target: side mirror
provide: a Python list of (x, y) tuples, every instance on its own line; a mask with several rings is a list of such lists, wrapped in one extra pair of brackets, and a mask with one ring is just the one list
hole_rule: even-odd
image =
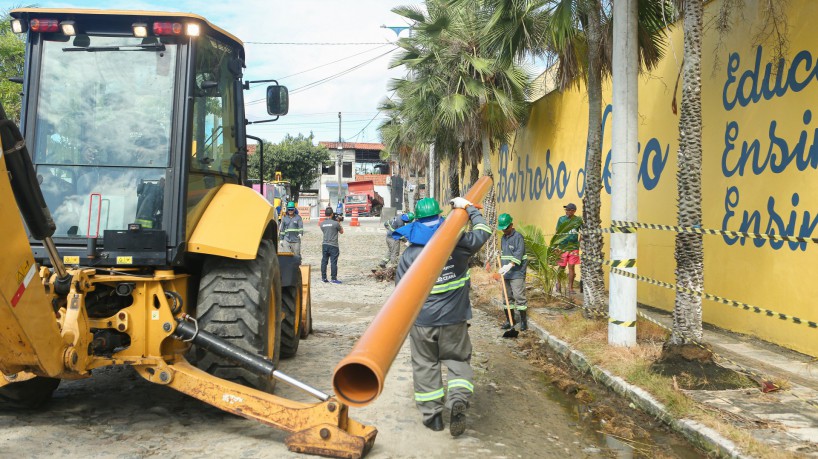
[(288, 90), (285, 86), (277, 85), (271, 85), (267, 87), (267, 111), (269, 115), (278, 116), (282, 116), (288, 114), (289, 104)]

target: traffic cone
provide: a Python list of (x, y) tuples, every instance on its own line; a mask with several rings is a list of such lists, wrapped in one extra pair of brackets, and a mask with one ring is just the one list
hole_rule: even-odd
[(352, 212), (352, 217), (350, 222), (350, 226), (355, 226), (353, 227), (360, 226), (360, 224), (358, 218), (358, 211), (355, 207), (351, 212)]

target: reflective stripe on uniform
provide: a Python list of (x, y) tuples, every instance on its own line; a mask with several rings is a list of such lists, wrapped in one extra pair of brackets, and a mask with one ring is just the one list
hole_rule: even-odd
[(484, 231), (490, 234), (494, 234), (493, 233), (488, 225), (481, 223), (479, 223), (473, 226), (473, 230), (479, 230)]
[(152, 220), (142, 219), (136, 219), (135, 222), (136, 223), (140, 224), (143, 228), (152, 229), (153, 227), (153, 222)]
[(445, 397), (444, 387), (439, 389), (431, 392), (423, 393), (419, 393), (415, 392), (415, 402), (423, 402), (435, 400)]
[(458, 289), (464, 287), (466, 283), (470, 278), (470, 269), (465, 274), (465, 276), (443, 284), (435, 285), (432, 289), (430, 293), (433, 294), (438, 294)]
[(518, 265), (521, 264), (521, 260), (517, 258), (510, 255), (504, 255), (506, 256), (501, 256), (501, 259), (505, 261), (511, 261)]
[(474, 393), (474, 388), (473, 384), (469, 381), (464, 379), (453, 379), (448, 382), (448, 389), (450, 390), (453, 388), (462, 388), (466, 389), (470, 392)]
[(303, 230), (299, 228), (294, 228), (296, 229), (286, 229), (285, 232), (300, 232)]

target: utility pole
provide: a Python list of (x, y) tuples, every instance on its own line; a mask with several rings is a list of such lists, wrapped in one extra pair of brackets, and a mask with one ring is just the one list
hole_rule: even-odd
[[(338, 114), (339, 124), (339, 133), (337, 151), (337, 166), (338, 188), (338, 203), (343, 202), (342, 189), (342, 175), (343, 157), (344, 149), (341, 134), (341, 130), (342, 114), (339, 110)], [(337, 209), (337, 203), (336, 206)]]
[[(637, 0), (619, 0), (614, 2), (613, 49), (613, 81), (612, 180), (611, 219), (632, 222), (637, 221), (637, 144), (638, 140), (637, 35)], [(611, 321), (635, 322), (637, 317), (637, 280), (611, 272), (610, 277), (609, 314)], [(637, 233), (611, 233), (611, 261), (637, 259)], [(636, 345), (636, 328), (609, 322), (608, 344), (628, 347)], [(636, 268), (620, 268), (626, 271), (636, 274)]]
[(435, 170), (435, 145), (433, 141), (429, 148), (429, 165), (427, 173), (428, 180), (427, 181), (427, 196), (431, 198), (435, 198), (435, 186), (434, 182)]

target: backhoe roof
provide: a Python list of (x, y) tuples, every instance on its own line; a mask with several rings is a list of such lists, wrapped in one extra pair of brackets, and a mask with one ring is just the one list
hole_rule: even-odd
[(114, 10), (92, 9), (62, 8), (15, 8), (9, 14), (16, 19), (26, 14), (35, 14), (39, 15), (46, 14), (54, 15), (60, 17), (65, 17), (73, 15), (122, 16), (132, 16), (141, 20), (154, 19), (164, 17), (186, 18), (199, 20), (205, 23), (212, 29), (216, 31), (239, 44), (243, 48), (243, 42), (232, 34), (217, 26), (202, 16), (193, 13), (185, 12), (152, 11), (140, 10)]

